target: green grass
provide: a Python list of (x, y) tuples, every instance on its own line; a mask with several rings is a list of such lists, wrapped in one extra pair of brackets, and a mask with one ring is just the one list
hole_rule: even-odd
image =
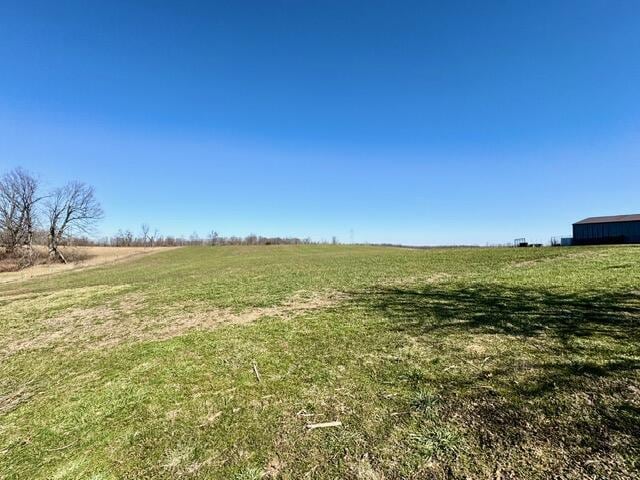
[[(640, 248), (618, 247), (519, 249), (441, 249), (425, 250), (337, 246), (184, 248), (143, 257), (127, 263), (0, 285), (0, 479), (211, 478), (215, 479), (300, 478), (355, 479), (502, 478), (640, 478)], [(307, 431), (305, 424), (338, 419), (344, 426)], [(258, 382), (252, 367), (255, 362), (263, 381)]]

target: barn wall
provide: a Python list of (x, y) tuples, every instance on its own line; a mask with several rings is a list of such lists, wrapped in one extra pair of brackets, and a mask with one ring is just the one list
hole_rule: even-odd
[(573, 236), (574, 244), (588, 244), (611, 243), (640, 243), (640, 222), (612, 222), (608, 223), (573, 224)]

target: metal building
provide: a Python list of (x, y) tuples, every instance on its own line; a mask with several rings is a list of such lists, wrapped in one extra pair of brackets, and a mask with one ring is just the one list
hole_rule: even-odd
[(598, 217), (590, 217), (573, 224), (573, 245), (640, 243), (640, 214), (633, 215), (625, 215)]

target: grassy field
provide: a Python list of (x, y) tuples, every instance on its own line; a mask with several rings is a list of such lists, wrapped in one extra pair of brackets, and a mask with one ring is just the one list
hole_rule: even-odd
[[(640, 247), (513, 249), (444, 249), (422, 250), (345, 246), (184, 248), (142, 257), (128, 262), (0, 285), (0, 479), (105, 479), (120, 478), (295, 479), (556, 478), (640, 478)], [(343, 426), (308, 431), (306, 424), (339, 420)]]

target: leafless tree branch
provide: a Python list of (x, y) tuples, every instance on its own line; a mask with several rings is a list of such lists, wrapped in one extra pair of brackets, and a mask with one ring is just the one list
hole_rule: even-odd
[(80, 233), (90, 233), (98, 220), (103, 217), (103, 210), (95, 197), (94, 188), (81, 182), (71, 182), (61, 188), (56, 189), (49, 198), (45, 207), (49, 225), (48, 245), (50, 258), (66, 262), (58, 247), (65, 236)]
[(33, 237), (36, 224), (36, 207), (43, 197), (39, 195), (39, 184), (38, 180), (21, 168), (17, 168), (0, 177), (0, 241), (5, 247), (8, 252), (13, 252), (16, 247), (23, 246), (32, 247)]

